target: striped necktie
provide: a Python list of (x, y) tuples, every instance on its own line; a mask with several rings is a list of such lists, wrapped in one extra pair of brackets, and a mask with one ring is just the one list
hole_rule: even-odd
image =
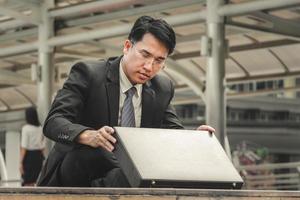
[(126, 97), (124, 101), (124, 104), (122, 109), (121, 118), (121, 126), (124, 127), (135, 127), (135, 118), (134, 107), (132, 102), (132, 98), (136, 92), (136, 88), (135, 87), (131, 87), (130, 89), (125, 92), (126, 93)]

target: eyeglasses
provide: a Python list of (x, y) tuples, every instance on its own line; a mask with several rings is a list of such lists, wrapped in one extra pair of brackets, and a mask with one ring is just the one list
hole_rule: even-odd
[(136, 52), (140, 59), (142, 59), (148, 63), (151, 63), (152, 66), (156, 68), (163, 68), (164, 64), (166, 59), (163, 57), (153, 57), (155, 56), (151, 54), (151, 53), (144, 49), (140, 49), (136, 48), (136, 46), (133, 42), (132, 44), (132, 48), (134, 48)]

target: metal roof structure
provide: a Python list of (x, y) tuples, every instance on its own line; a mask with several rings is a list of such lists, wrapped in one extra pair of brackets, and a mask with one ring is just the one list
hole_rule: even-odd
[[(204, 90), (207, 68), (206, 57), (200, 56), (201, 46), (201, 37), (208, 31), (205, 23), (206, 9), (206, 1), (200, 0), (166, 0), (162, 1), (156, 0), (124, 0), (108, 1), (72, 0), (57, 0), (45, 12), (53, 21), (53, 35), (47, 41), (50, 46), (54, 48), (55, 88), (59, 88), (67, 76), (71, 63), (79, 59), (97, 59), (120, 55), (123, 43), (132, 24), (139, 15), (150, 15), (163, 18), (174, 27), (177, 37), (177, 45), (176, 50), (169, 60), (165, 69), (161, 72), (172, 79), (176, 83), (178, 102), (184, 103), (184, 96), (180, 97), (180, 93), (192, 91), (194, 102), (199, 101), (201, 96), (198, 91)], [(229, 44), (226, 62), (226, 80), (227, 84), (257, 80), (296, 77), (300, 76), (300, 58), (297, 54), (300, 50), (300, 1), (293, 1), (290, 5), (288, 1), (282, 5), (274, 9), (249, 12), (237, 15), (233, 14), (226, 18), (226, 38)], [(38, 62), (39, 35), (38, 28), (41, 21), (42, 6), (45, 2), (37, 0), (0, 0), (0, 111), (7, 111), (21, 109), (36, 103), (36, 82), (32, 80), (32, 69)], [(240, 5), (241, 9), (245, 6), (258, 1), (242, 0), (231, 0), (229, 5)], [(300, 90), (295, 87), (289, 89)]]

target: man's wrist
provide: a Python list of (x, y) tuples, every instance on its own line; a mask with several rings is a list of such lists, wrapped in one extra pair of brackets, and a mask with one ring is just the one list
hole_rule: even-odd
[(90, 131), (92, 131), (88, 129), (86, 130), (85, 130), (78, 135), (76, 139), (76, 143), (77, 142), (81, 144), (85, 144), (86, 138), (87, 140), (88, 132)]

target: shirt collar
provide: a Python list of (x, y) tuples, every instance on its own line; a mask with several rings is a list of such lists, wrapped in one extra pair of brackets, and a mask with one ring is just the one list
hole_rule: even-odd
[(124, 93), (132, 87), (135, 87), (137, 91), (136, 93), (137, 97), (140, 97), (141, 96), (142, 88), (142, 84), (140, 84), (132, 85), (128, 78), (127, 77), (123, 69), (122, 65), (122, 61), (121, 59), (119, 71), (120, 77), (120, 86), (122, 93)]

